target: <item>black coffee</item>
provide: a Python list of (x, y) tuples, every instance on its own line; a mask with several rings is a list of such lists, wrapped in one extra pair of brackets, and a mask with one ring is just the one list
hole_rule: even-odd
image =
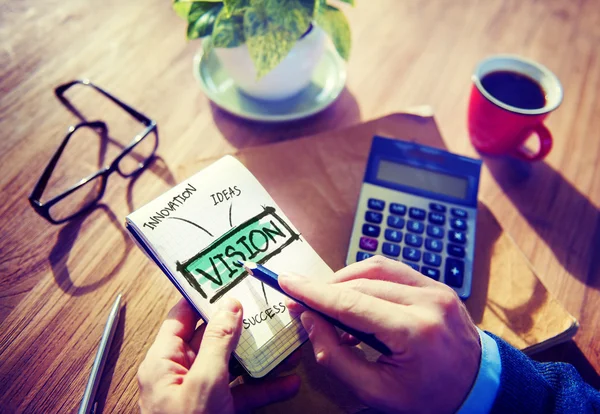
[(494, 97), (502, 102), (511, 106), (523, 109), (536, 109), (543, 108), (546, 103), (545, 93), (541, 87), (536, 81), (525, 75), (519, 73), (508, 71), (496, 71), (485, 75), (481, 80), (484, 89)]

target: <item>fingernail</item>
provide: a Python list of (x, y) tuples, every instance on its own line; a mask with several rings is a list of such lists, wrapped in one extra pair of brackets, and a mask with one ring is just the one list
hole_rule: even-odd
[(278, 280), (279, 278), (279, 282), (283, 282), (286, 284), (293, 284), (302, 283), (308, 280), (304, 277), (296, 274), (290, 274), (284, 273), (279, 275)]
[(241, 307), (240, 302), (235, 299), (228, 297), (226, 297), (221, 300), (220, 305), (220, 309), (226, 311), (236, 314), (240, 311)]
[(301, 316), (301, 321), (304, 328), (308, 333), (310, 335), (313, 329), (314, 325), (314, 321), (313, 317), (309, 314), (304, 312)]

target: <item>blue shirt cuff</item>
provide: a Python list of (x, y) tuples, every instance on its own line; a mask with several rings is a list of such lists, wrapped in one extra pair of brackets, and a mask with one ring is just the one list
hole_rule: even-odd
[(491, 412), (500, 384), (500, 377), (502, 366), (498, 346), (494, 339), (478, 328), (482, 352), (479, 370), (475, 381), (471, 390), (463, 404), (457, 412), (457, 414), (487, 413)]

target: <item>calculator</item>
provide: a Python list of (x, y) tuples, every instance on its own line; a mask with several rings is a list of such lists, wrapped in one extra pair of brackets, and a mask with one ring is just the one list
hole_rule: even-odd
[(444, 283), (453, 288), (461, 299), (467, 299), (471, 293), (477, 214), (477, 197), (481, 166), (481, 161), (412, 142), (374, 136), (357, 207), (346, 263), (349, 264), (363, 260), (377, 254), (403, 262), (430, 278)]

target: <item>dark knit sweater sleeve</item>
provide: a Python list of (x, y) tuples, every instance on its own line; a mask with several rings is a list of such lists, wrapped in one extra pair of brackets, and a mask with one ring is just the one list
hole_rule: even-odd
[(496, 340), (499, 349), (502, 366), (499, 388), (491, 414), (508, 413), (561, 413), (600, 413), (600, 392), (584, 382), (574, 367), (564, 363), (542, 363), (534, 361), (518, 350), (496, 336), (489, 334)]

